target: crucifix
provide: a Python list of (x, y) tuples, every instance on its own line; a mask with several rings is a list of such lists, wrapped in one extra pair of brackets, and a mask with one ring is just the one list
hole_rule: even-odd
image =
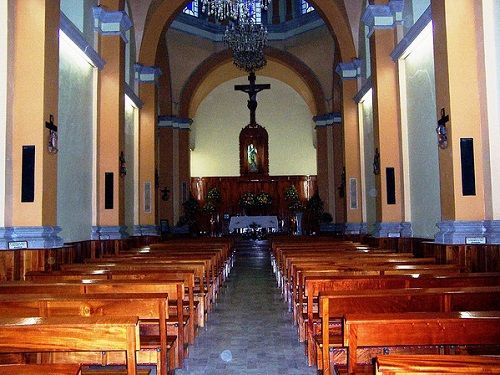
[(447, 148), (448, 143), (447, 138), (447, 134), (446, 123), (450, 121), (449, 116), (450, 115), (445, 115), (445, 110), (443, 107), (441, 110), (441, 117), (438, 121), (438, 125), (436, 129), (437, 134), (438, 138), (438, 144), (441, 149), (443, 149)]
[(58, 151), (57, 144), (58, 140), (57, 131), (57, 127), (54, 123), (54, 118), (52, 114), (50, 114), (48, 123), (46, 120), (45, 124), (45, 128), (49, 129), (48, 147), (48, 152), (52, 154), (56, 154)]
[(250, 83), (249, 85), (235, 85), (234, 89), (237, 91), (242, 91), (248, 94), (249, 98), (247, 106), (250, 111), (250, 125), (255, 127), (256, 123), (256, 114), (257, 102), (256, 98), (258, 93), (264, 90), (272, 88), (270, 84), (256, 84), (256, 76), (253, 71), (249, 73), (248, 79)]

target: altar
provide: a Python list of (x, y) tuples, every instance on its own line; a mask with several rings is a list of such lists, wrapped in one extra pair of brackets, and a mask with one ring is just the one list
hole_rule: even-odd
[(229, 233), (232, 233), (236, 230), (240, 230), (244, 231), (246, 227), (247, 228), (251, 228), (251, 226), (256, 225), (259, 227), (266, 229), (270, 232), (278, 232), (278, 220), (277, 216), (233, 216), (230, 218), (229, 229)]

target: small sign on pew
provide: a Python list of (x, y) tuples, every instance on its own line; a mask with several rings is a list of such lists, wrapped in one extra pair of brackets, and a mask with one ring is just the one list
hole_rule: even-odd
[(398, 232), (389, 232), (388, 234), (388, 238), (400, 238), (401, 234)]
[(486, 244), (486, 238), (483, 236), (480, 236), (476, 237), (467, 237), (465, 238), (465, 242), (467, 245)]
[(28, 244), (27, 241), (12, 241), (8, 242), (8, 248), (9, 250), (26, 249), (28, 248)]

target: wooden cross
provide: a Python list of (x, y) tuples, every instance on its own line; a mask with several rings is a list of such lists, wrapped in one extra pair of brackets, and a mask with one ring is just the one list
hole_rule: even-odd
[(250, 84), (248, 85), (235, 85), (235, 91), (242, 91), (248, 94), (249, 98), (247, 106), (250, 111), (250, 125), (256, 125), (256, 114), (257, 102), (256, 98), (258, 93), (264, 90), (272, 88), (270, 84), (256, 84), (256, 77), (254, 72), (251, 72), (248, 77)]
[(56, 125), (54, 123), (54, 118), (52, 114), (50, 114), (48, 122), (45, 122), (45, 127), (50, 130), (49, 131), (48, 148), (49, 153), (53, 153), (54, 154), (58, 152), (57, 144), (58, 138), (57, 133), (58, 129)]

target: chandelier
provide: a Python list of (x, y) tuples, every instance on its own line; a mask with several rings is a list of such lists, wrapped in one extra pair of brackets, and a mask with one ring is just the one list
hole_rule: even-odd
[(209, 16), (213, 16), (221, 21), (229, 18), (236, 20), (240, 18), (244, 18), (248, 19), (254, 15), (258, 6), (260, 6), (262, 10), (267, 10), (268, 7), (271, 0), (201, 0), (202, 12), (207, 14)]
[(247, 18), (235, 24), (233, 24), (227, 28), (224, 37), (224, 41), (232, 51), (233, 57), (233, 62), (236, 67), (249, 73), (254, 72), (264, 67), (267, 62), (264, 53), (264, 48), (267, 41), (267, 30), (261, 24), (256, 24), (252, 18)]

